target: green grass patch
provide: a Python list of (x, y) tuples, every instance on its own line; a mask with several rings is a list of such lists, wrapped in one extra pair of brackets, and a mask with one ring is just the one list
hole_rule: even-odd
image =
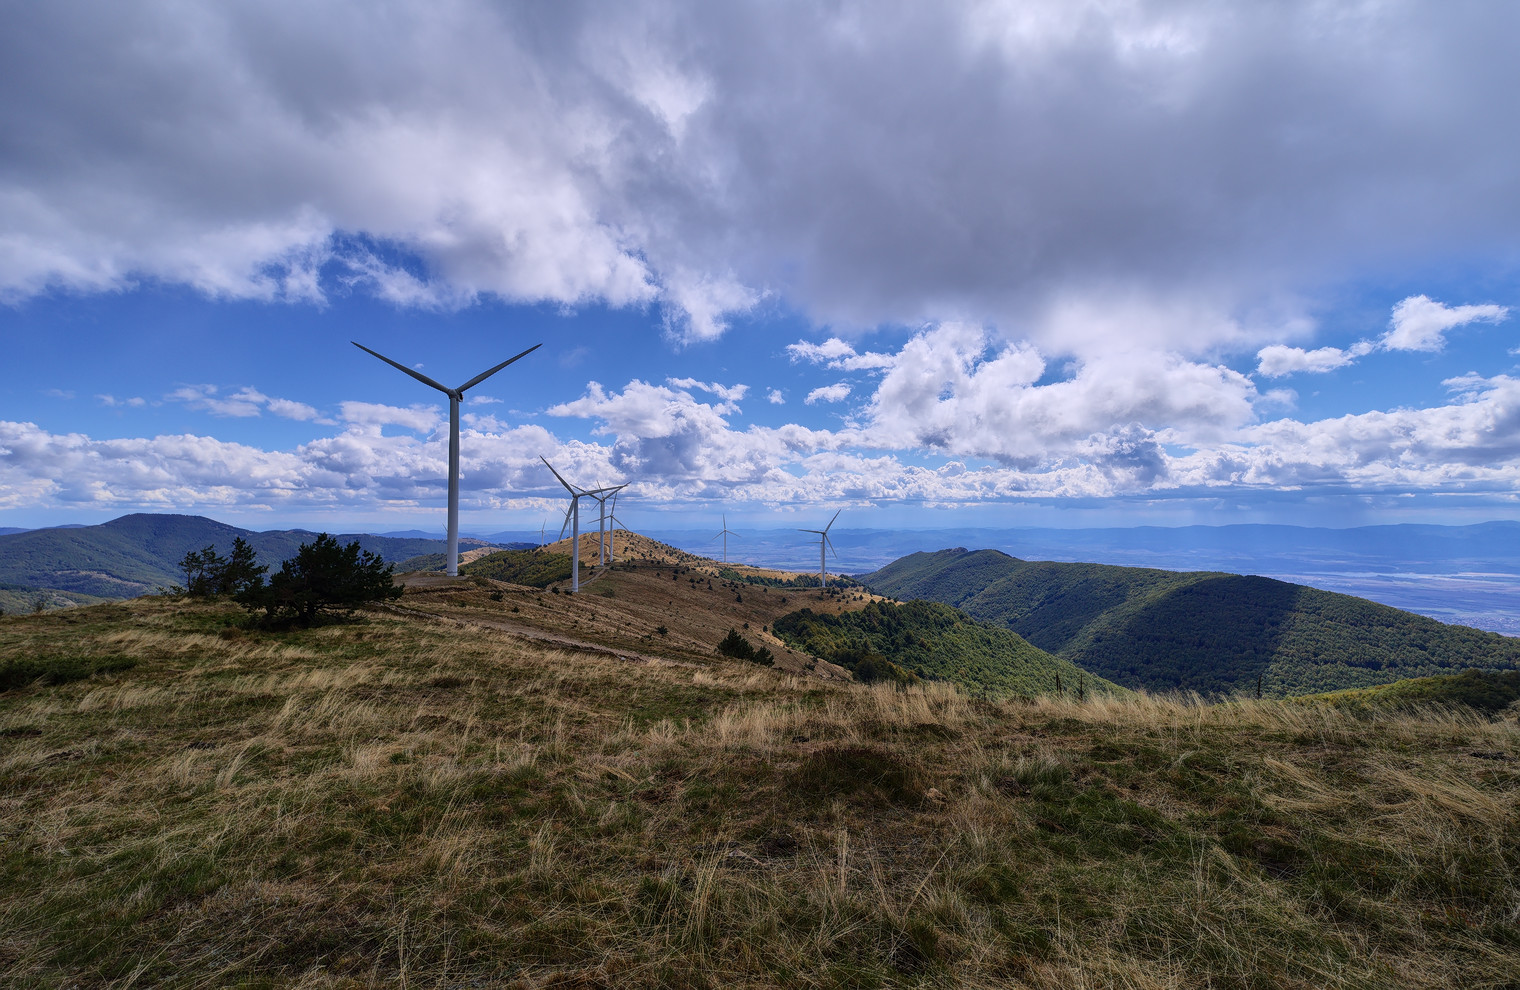
[(0, 691), (10, 691), (38, 682), (48, 685), (57, 685), (85, 679), (98, 674), (115, 673), (129, 670), (137, 666), (137, 659), (121, 656), (96, 656), (55, 655), (0, 660)]

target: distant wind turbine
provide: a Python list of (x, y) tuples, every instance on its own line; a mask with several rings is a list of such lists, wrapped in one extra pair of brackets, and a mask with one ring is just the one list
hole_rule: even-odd
[(458, 576), (458, 503), (459, 481), (459, 407), (465, 392), (538, 348), (542, 344), (536, 344), (511, 358), (476, 376), (457, 388), (451, 389), (426, 376), (356, 342), (350, 341), (356, 346), (415, 379), (446, 394), (450, 401), (450, 424), (446, 570), (448, 576)]
[(715, 540), (722, 536), (723, 542), (723, 561), (727, 563), (727, 537), (732, 535), (737, 537), (739, 534), (729, 531), (726, 526), (726, 514), (723, 515), (723, 530), (713, 538)]
[(567, 511), (565, 521), (560, 532), (561, 539), (567, 526), (572, 530), (572, 593), (577, 593), (579, 589), (579, 501), (582, 497), (601, 498), (605, 506), (605, 497), (602, 493), (612, 493), (626, 486), (619, 486), (613, 488), (584, 489), (567, 482), (541, 454), (541, 460), (571, 496), (571, 504)]
[(599, 502), (600, 513), (598, 537), (599, 565), (605, 565), (608, 561), (607, 529), (609, 524), (608, 500), (613, 498), (615, 506), (616, 494), (624, 488), (627, 484), (595, 490), (597, 491), (588, 493)]
[[(820, 535), (820, 576), (822, 589), (826, 593), (827, 584), (826, 579), (826, 551), (834, 551), (832, 543), (828, 536), (828, 532), (843, 509), (836, 511), (835, 515), (823, 530), (800, 529), (799, 531), (814, 533)], [(837, 552), (834, 553), (837, 559)]]
[(614, 493), (612, 501), (612, 505), (609, 515), (609, 526), (608, 530), (609, 544), (609, 554), (612, 561), (615, 562), (615, 534), (617, 526), (622, 525), (622, 521), (616, 515), (616, 506), (618, 495)]

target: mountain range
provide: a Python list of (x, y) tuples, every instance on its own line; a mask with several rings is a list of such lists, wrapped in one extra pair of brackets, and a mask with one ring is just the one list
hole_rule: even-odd
[[(1418, 524), (1362, 526), (1336, 529), (1275, 524), (1254, 524), (1083, 528), (989, 527), (884, 530), (841, 528), (851, 519), (847, 512), (830, 534), (840, 570), (853, 575), (873, 571), (907, 554), (958, 546), (1000, 550), (1026, 560), (1097, 563), (1178, 570), (1255, 574), (1365, 598), (1444, 621), (1511, 635), (1520, 635), (1520, 523), (1503, 521), (1457, 526)], [(751, 564), (789, 569), (816, 567), (816, 543), (810, 545), (796, 531), (756, 529), (735, 523), (729, 551)], [(711, 556), (720, 545), (713, 538), (719, 527), (715, 518), (711, 530), (667, 531), (641, 527), (642, 532), (692, 552)]]
[[(1067, 679), (1083, 671), (1126, 688), (1195, 690), (1210, 695), (1261, 689), (1265, 695), (1284, 696), (1374, 686), (1405, 678), (1452, 674), (1467, 668), (1520, 670), (1520, 640), (1453, 625), (1356, 597), (1259, 576), (1015, 558), (998, 550), (915, 552), (861, 578), (884, 596), (943, 603), (1022, 641), (982, 632), (948, 614), (895, 613), (889, 622), (871, 613), (813, 622), (793, 632), (797, 647), (827, 659), (846, 644), (858, 644), (920, 676), (946, 677), (950, 666), (968, 667), (958, 679), (976, 691), (1045, 690), (1042, 680), (1015, 673), (1038, 649), (1060, 663), (1038, 667)], [(250, 531), (198, 516), (136, 513), (94, 526), (51, 528), (0, 535), (0, 593), (7, 613), (103, 598), (131, 597), (182, 582), (177, 562), (187, 553), (210, 545), (225, 554), (238, 536), (252, 544), (261, 562), (275, 567), (315, 534), (304, 530)], [(445, 541), (405, 535), (340, 534), (408, 570), (441, 561)], [(1475, 548), (1506, 542), (1508, 525), (1407, 533), (1446, 544), (1456, 539)], [(1342, 537), (1337, 554), (1347, 554), (1369, 536)], [(1165, 530), (1129, 535), (1138, 542), (1162, 540)], [(998, 661), (972, 671), (982, 653)], [(463, 540), (464, 547), (488, 546), (480, 540)], [(1255, 537), (1270, 539), (1269, 526)]]
[(1262, 577), (1213, 572), (1182, 572), (1108, 565), (1022, 560), (994, 550), (957, 549), (912, 554), (860, 579), (876, 592), (900, 599), (923, 599), (953, 606), (976, 618), (1017, 632), (1030, 643), (1125, 687), (1155, 690), (1192, 690), (1211, 695), (1260, 690), (1267, 696), (1295, 695), (1384, 684), (1404, 678), (1451, 674), (1469, 668), (1507, 670), (1520, 668), (1520, 640), (1461, 626), (1454, 626), (1359, 598)]
[[(198, 516), (142, 513), (127, 515), (100, 525), (29, 530), (0, 536), (0, 584), (112, 598), (132, 597), (183, 582), (178, 563), (187, 553), (211, 545), (225, 555), (239, 536), (253, 546), (260, 563), (275, 567), (317, 534), (303, 530), (250, 531)], [(338, 535), (340, 543), (358, 541), (361, 547), (391, 563), (446, 550), (445, 540), (351, 534)], [(481, 541), (461, 540), (461, 546), (483, 546)]]

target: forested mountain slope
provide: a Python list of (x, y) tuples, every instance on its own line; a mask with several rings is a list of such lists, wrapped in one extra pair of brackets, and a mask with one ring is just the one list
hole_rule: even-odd
[(824, 615), (805, 609), (777, 618), (771, 629), (790, 645), (851, 670), (860, 680), (892, 679), (891, 672), (877, 673), (884, 660), (919, 677), (952, 682), (978, 696), (1098, 693), (1126, 693), (1108, 681), (1081, 670), (1071, 662), (1035, 647), (1017, 634), (991, 623), (974, 621), (947, 605), (922, 600), (905, 603), (873, 602), (862, 609)]
[[(199, 516), (142, 513), (124, 516), (101, 525), (42, 529), (0, 536), (0, 583), (118, 598), (139, 595), (183, 581), (177, 564), (186, 554), (212, 544), (225, 555), (239, 535), (253, 545), (261, 563), (276, 566), (316, 534), (300, 530), (252, 532)], [(344, 544), (357, 539), (362, 548), (392, 562), (444, 549), (444, 541), (343, 534), (337, 538)]]
[(1124, 686), (1154, 690), (1195, 690), (1209, 694), (1254, 690), (1259, 677), (1264, 694), (1278, 696), (1377, 685), (1405, 678), (1455, 673), (1467, 668), (1520, 669), (1520, 640), (1440, 622), (1366, 600), (1265, 578), (1209, 572), (1176, 572), (1105, 565), (1023, 561), (1000, 552), (955, 550), (910, 555), (862, 578), (875, 592), (901, 599), (921, 598), (953, 605), (973, 617), (1005, 626), (1035, 645)]

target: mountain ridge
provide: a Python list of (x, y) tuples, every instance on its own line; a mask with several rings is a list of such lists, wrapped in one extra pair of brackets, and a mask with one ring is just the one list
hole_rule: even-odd
[(1469, 667), (1500, 670), (1520, 668), (1520, 640), (1438, 621), (1359, 598), (1258, 576), (1024, 560), (998, 551), (955, 549), (909, 555), (861, 578), (872, 590), (896, 598), (923, 598), (957, 607), (972, 617), (1005, 626), (1037, 646), (1126, 687), (1154, 690), (1193, 690), (1215, 695), (1254, 690), (1259, 682), (1267, 695), (1280, 696), (1380, 685), (1404, 678), (1456, 673)]
[[(134, 597), (182, 581), (177, 565), (186, 553), (211, 545), (225, 555), (237, 537), (242, 537), (254, 547), (260, 563), (275, 567), (318, 533), (304, 530), (249, 531), (199, 515), (133, 513), (93, 526), (38, 529), (0, 536), (0, 583), (110, 598)], [(364, 550), (376, 553), (390, 563), (429, 553), (442, 552), (447, 544), (442, 540), (380, 537), (368, 534), (334, 534), (341, 543), (358, 541)], [(461, 545), (478, 546), (478, 541), (462, 540)]]

